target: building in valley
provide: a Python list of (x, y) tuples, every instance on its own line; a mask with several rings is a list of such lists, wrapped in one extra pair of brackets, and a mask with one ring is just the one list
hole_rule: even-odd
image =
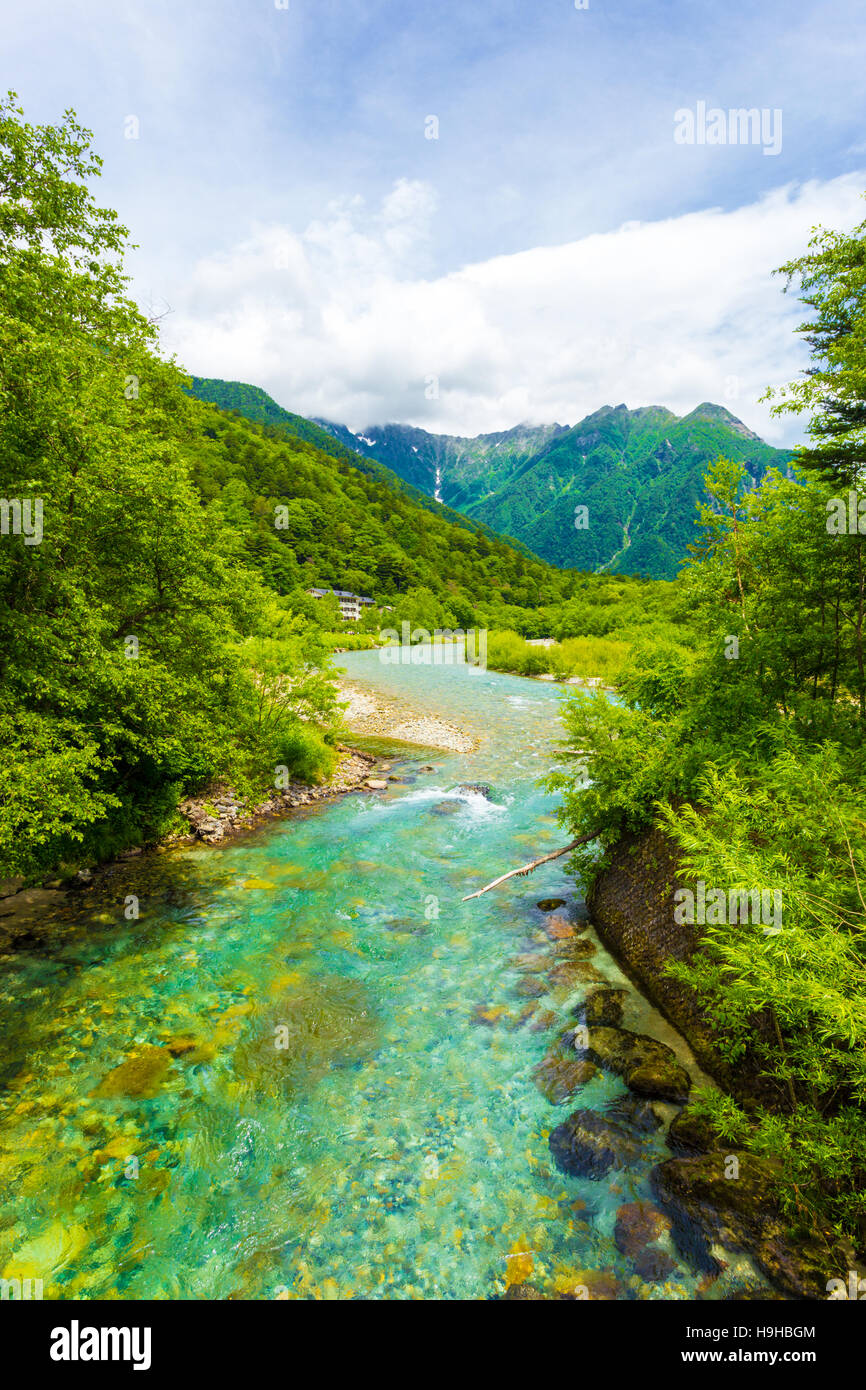
[(308, 594), (315, 598), (322, 598), (332, 594), (337, 598), (342, 621), (359, 621), (363, 607), (373, 606), (374, 602), (372, 598), (354, 594), (350, 592), (328, 588), (314, 588), (306, 590)]

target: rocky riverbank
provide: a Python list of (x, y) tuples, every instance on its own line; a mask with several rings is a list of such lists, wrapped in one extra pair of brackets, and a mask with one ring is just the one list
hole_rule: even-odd
[[(654, 1169), (651, 1182), (658, 1205), (671, 1226), (674, 1243), (710, 1272), (743, 1251), (784, 1297), (826, 1300), (829, 1281), (861, 1271), (854, 1250), (829, 1230), (793, 1234), (780, 1202), (778, 1165), (746, 1151), (736, 1151), (687, 1106), (671, 1122), (666, 1141), (674, 1156)], [(701, 949), (696, 928), (676, 922), (674, 891), (688, 882), (672, 842), (656, 829), (625, 837), (609, 853), (607, 866), (598, 876), (587, 899), (594, 927), (625, 973), (689, 1043), (701, 1065), (720, 1087), (748, 1106), (758, 1101), (771, 1109), (780, 1097), (749, 1052), (734, 1067), (724, 1062), (698, 996), (666, 973), (669, 962), (689, 960)], [(583, 1112), (577, 1110), (563, 1125), (557, 1141), (563, 1152), (587, 1170), (602, 1157), (608, 1168), (625, 1164), (629, 1158), (620, 1133), (588, 1127)], [(615, 1069), (636, 1094), (645, 1094), (643, 1066), (627, 1071), (621, 1041), (606, 1036), (621, 1030), (592, 1026), (582, 1039), (580, 1055), (598, 1063), (599, 1034), (609, 1069)], [(755, 1032), (767, 1026), (765, 1019), (755, 1018)]]
[(178, 807), (190, 829), (168, 837), (166, 844), (197, 840), (210, 844), (218, 844), (227, 837), (252, 828), (266, 820), (277, 817), (295, 808), (328, 800), (363, 786), (371, 781), (379, 760), (373, 756), (338, 744), (338, 762), (332, 777), (316, 786), (293, 780), (285, 789), (276, 790), (267, 799), (253, 806), (247, 804), (225, 783), (216, 784), (200, 797), (187, 799)]
[[(177, 809), (187, 824), (163, 838), (157, 845), (127, 849), (115, 860), (60, 878), (52, 875), (41, 884), (26, 886), (23, 879), (0, 882), (0, 952), (14, 948), (15, 942), (27, 942), (42, 919), (74, 905), (82, 888), (90, 888), (124, 862), (148, 853), (199, 842), (212, 847), (296, 809), (329, 800), (358, 789), (381, 790), (387, 784), (374, 774), (389, 771), (389, 764), (370, 754), (338, 743), (338, 763), (330, 779), (316, 786), (293, 780), (286, 788), (274, 790), (266, 799), (254, 805), (244, 801), (226, 781), (215, 782), (200, 795), (184, 800)], [(341, 700), (347, 703), (343, 722), (346, 730), (367, 736), (375, 736), (449, 751), (468, 752), (476, 748), (478, 742), (449, 722), (421, 713), (408, 704), (344, 681), (339, 686)]]
[(157, 852), (197, 842), (212, 846), (251, 830), (294, 809), (326, 801), (358, 789), (380, 790), (387, 784), (373, 775), (378, 771), (388, 772), (390, 764), (369, 754), (337, 744), (338, 763), (330, 779), (317, 786), (295, 781), (253, 806), (247, 803), (225, 782), (216, 783), (199, 797), (186, 799), (178, 808), (188, 827), (165, 836), (159, 843), (143, 848), (131, 848), (121, 853), (118, 858), (61, 878), (55, 876), (26, 888), (22, 879), (0, 882), (0, 953), (32, 944), (42, 925), (57, 914), (80, 906), (82, 890), (97, 889), (127, 863)]
[(339, 686), (341, 701), (348, 702), (343, 718), (344, 725), (350, 732), (367, 736), (376, 736), (453, 752), (472, 752), (478, 745), (478, 741), (456, 726), (437, 717), (423, 714), (391, 696), (386, 699), (377, 692), (343, 680)]

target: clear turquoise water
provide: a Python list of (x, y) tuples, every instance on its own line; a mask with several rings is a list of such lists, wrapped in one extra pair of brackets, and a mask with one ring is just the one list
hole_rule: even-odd
[[(559, 862), (466, 905), (462, 894), (562, 841), (553, 800), (533, 783), (551, 765), (560, 689), (463, 667), (385, 667), (372, 653), (340, 657), (352, 677), (413, 699), (477, 734), (481, 746), (469, 756), (401, 748), (392, 769), (411, 778), (428, 761), (436, 769), (379, 796), (356, 794), (292, 817), (219, 850), (186, 850), (139, 864), (109, 902), (90, 903), (79, 921), (59, 923), (48, 951), (7, 958), (0, 966), (3, 1035), (0, 1149), (0, 1272), (44, 1278), (46, 1298), (490, 1298), (522, 1279), (548, 1291), (572, 1288), (590, 1271), (611, 1271), (621, 1297), (695, 1297), (696, 1278), (681, 1266), (665, 1284), (644, 1285), (612, 1241), (618, 1205), (648, 1194), (647, 1172), (668, 1151), (654, 1135), (639, 1166), (602, 1183), (563, 1177), (550, 1160), (547, 1134), (576, 1105), (603, 1106), (622, 1091), (615, 1079), (598, 1076), (573, 1102), (554, 1108), (537, 1090), (531, 1074), (586, 986), (555, 985), (538, 999), (527, 994), (526, 955), (551, 951), (538, 899), (564, 896), (566, 916), (581, 917), (583, 905)], [(177, 1055), (160, 1054), (145, 1095), (112, 1094), (111, 1075), (135, 1051), (171, 1043)], [(645, 1003), (632, 991), (626, 1023), (667, 1035)], [(591, 963), (608, 979), (625, 983), (600, 946)], [(465, 781), (490, 783), (494, 801), (454, 790)], [(132, 891), (142, 898), (139, 921), (123, 918), (123, 897)]]

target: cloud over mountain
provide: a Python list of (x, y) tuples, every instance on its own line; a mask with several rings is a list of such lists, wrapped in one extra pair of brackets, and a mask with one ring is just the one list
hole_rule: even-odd
[(359, 197), (341, 200), (301, 231), (273, 223), (260, 226), (229, 252), (198, 260), (185, 292), (164, 328), (164, 342), (192, 372), (259, 382), (282, 404), (302, 414), (343, 420), (356, 429), (375, 421), (402, 420), (437, 430), (468, 434), (506, 428), (521, 420), (573, 422), (604, 403), (662, 404), (684, 414), (699, 400), (723, 400), (751, 427), (776, 443), (793, 438), (791, 425), (771, 420), (768, 406), (755, 403), (767, 385), (784, 382), (800, 372), (806, 357), (791, 331), (803, 310), (772, 270), (802, 248), (814, 224), (846, 227), (863, 218), (863, 173), (778, 188), (752, 204), (731, 211), (705, 210), (492, 258), (437, 276), (429, 272), (428, 235), (437, 195), (423, 180), (399, 180), (375, 209)]

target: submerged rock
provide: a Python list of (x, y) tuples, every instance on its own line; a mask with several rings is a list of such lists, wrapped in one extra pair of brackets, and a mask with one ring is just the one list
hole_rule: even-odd
[(239, 1078), (253, 1084), (257, 1092), (280, 1097), (308, 1093), (331, 1068), (353, 1065), (377, 1052), (380, 1039), (380, 1026), (368, 988), (359, 980), (333, 976), (304, 980), (275, 1006), (251, 1020), (247, 1033), (233, 1049), (234, 1070)]
[(172, 1064), (172, 1054), (167, 1048), (146, 1046), (137, 1050), (106, 1075), (93, 1094), (101, 1098), (121, 1097), (153, 1098), (157, 1093)]
[(567, 970), (563, 971), (562, 983), (569, 989), (573, 989), (576, 984), (585, 983), (601, 983), (605, 980), (601, 972), (589, 962), (577, 961), (566, 961)]
[(544, 925), (544, 931), (550, 940), (556, 942), (572, 940), (577, 934), (577, 928), (559, 915), (550, 917)]
[(597, 953), (597, 947), (590, 939), (578, 939), (569, 942), (567, 946), (559, 948), (567, 961), (585, 960)]
[(586, 982), (586, 971), (591, 968), (583, 962), (569, 959), (558, 963), (550, 972), (548, 977), (551, 985), (561, 986), (572, 992), (578, 985)]
[(530, 1031), (534, 1033), (544, 1031), (548, 1031), (555, 1026), (559, 1020), (559, 1015), (553, 1010), (545, 1009), (536, 1013), (530, 1026)]
[(518, 981), (514, 988), (514, 993), (523, 997), (538, 998), (544, 995), (547, 991), (547, 987), (543, 980), (536, 975), (525, 975), (522, 979)]
[(567, 1174), (597, 1179), (606, 1175), (611, 1169), (628, 1167), (638, 1159), (641, 1148), (639, 1140), (623, 1126), (592, 1110), (583, 1109), (573, 1112), (564, 1123), (553, 1130), (549, 1138), (549, 1147), (558, 1167)]
[(614, 1240), (619, 1252), (632, 1258), (639, 1254), (648, 1245), (659, 1240), (671, 1230), (672, 1219), (651, 1201), (640, 1200), (622, 1205), (617, 1211), (614, 1232)]
[(657, 1112), (653, 1102), (634, 1094), (624, 1096), (607, 1106), (607, 1113), (616, 1120), (626, 1124), (643, 1133), (655, 1133), (662, 1127), (664, 1120)]
[(500, 1021), (509, 1017), (507, 1007), (500, 1005), (478, 1004), (475, 1009), (472, 1016), (472, 1022), (477, 1025), (484, 1026), (493, 1026)]
[(552, 912), (558, 908), (565, 905), (566, 900), (561, 898), (548, 898), (538, 901), (536, 904), (537, 908), (546, 913)]
[(847, 1259), (843, 1251), (834, 1254), (818, 1236), (792, 1235), (782, 1214), (778, 1194), (778, 1174), (767, 1161), (746, 1152), (718, 1153), (668, 1159), (652, 1170), (651, 1185), (657, 1198), (673, 1216), (675, 1240), (684, 1253), (711, 1264), (711, 1244), (746, 1253), (772, 1282), (794, 1298), (827, 1299), (827, 1281), (833, 1277), (846, 1277)]
[(462, 809), (460, 801), (455, 799), (441, 801), (430, 807), (430, 814), (442, 816), (455, 814)]
[(653, 1245), (649, 1245), (635, 1257), (633, 1263), (636, 1274), (647, 1283), (660, 1283), (668, 1279), (676, 1272), (678, 1267), (676, 1262), (668, 1252)]
[(565, 1051), (560, 1044), (555, 1044), (533, 1071), (533, 1079), (539, 1090), (551, 1104), (558, 1105), (568, 1100), (598, 1073), (593, 1063), (576, 1055), (573, 1051)]

